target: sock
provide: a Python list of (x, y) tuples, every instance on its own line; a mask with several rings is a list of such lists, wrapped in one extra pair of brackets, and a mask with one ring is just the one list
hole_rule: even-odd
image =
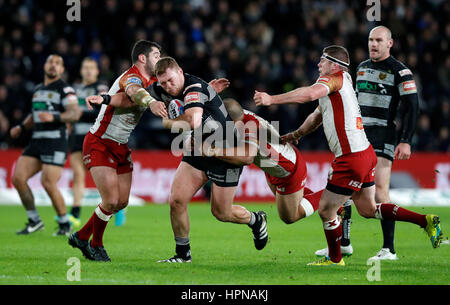
[(389, 249), (391, 253), (395, 253), (394, 246), (394, 241), (395, 225), (395, 221), (386, 219), (381, 221), (380, 220), (383, 234), (383, 247), (381, 248), (387, 248)]
[(352, 208), (351, 210), (351, 205), (345, 205), (344, 203), (343, 210), (342, 226), (343, 236), (341, 242), (342, 247), (343, 246), (349, 246), (350, 244), (350, 236), (351, 218), (351, 214)]
[(426, 215), (416, 213), (391, 203), (381, 203), (376, 205), (375, 218), (380, 219), (385, 219), (389, 220), (410, 222), (418, 225), (423, 228), (425, 228), (427, 224), (426, 219)]
[(315, 211), (318, 209), (321, 196), (323, 192), (323, 190), (320, 190), (320, 191), (312, 193), (307, 193), (309, 194), (304, 195), (304, 199), (308, 200), (308, 201), (311, 205), (314, 211)]
[(65, 215), (59, 216), (58, 215), (57, 220), (58, 224), (64, 224), (69, 222), (69, 218), (68, 218), (67, 214), (63, 214)]
[(82, 240), (89, 240), (90, 237), (93, 231), (93, 227), (95, 211), (93, 214), (85, 225), (77, 232), (78, 234), (78, 238)]
[(187, 258), (191, 256), (190, 248), (190, 244), (189, 237), (175, 237), (176, 247), (176, 254), (181, 257), (183, 258)]
[(339, 218), (337, 217), (330, 221), (323, 222), (324, 230), (328, 246), (329, 253), (329, 257), (332, 262), (338, 263), (342, 259), (341, 252), (342, 225), (340, 225)]
[(249, 226), (253, 226), (255, 223), (257, 219), (258, 218), (256, 213), (254, 212), (250, 212), (251, 214), (251, 219), (249, 223), (248, 224)]
[(41, 221), (41, 219), (37, 211), (38, 210), (28, 210), (26, 211), (27, 215), (28, 219), (29, 219), (33, 222), (37, 222)]
[(104, 231), (108, 223), (108, 222), (112, 216), (112, 212), (108, 212), (100, 207), (100, 204), (95, 210), (93, 216), (94, 217), (93, 222), (93, 227), (91, 245), (93, 247), (103, 246), (103, 242), (102, 238), (103, 238)]
[(71, 213), (75, 218), (80, 218), (80, 214), (81, 208), (80, 206), (72, 206)]

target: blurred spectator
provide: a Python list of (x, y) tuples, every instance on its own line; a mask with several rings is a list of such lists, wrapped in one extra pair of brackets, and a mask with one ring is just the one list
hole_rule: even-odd
[[(340, 0), (331, 2), (320, 0), (301, 1), (285, 0), (214, 1), (210, 0), (160, 1), (82, 0), (81, 22), (66, 21), (66, 2), (1, 0), (0, 48), (0, 82), (6, 90), (6, 102), (0, 99), (0, 132), (2, 134), (8, 120), (10, 126), (22, 120), (29, 110), (31, 89), (42, 80), (42, 67), (47, 56), (53, 52), (59, 53), (65, 60), (65, 78), (70, 83), (79, 81), (80, 60), (86, 56), (94, 57), (99, 63), (101, 80), (109, 84), (130, 65), (130, 54), (133, 43), (138, 39), (154, 40), (163, 46), (163, 54), (175, 57), (187, 72), (202, 77), (207, 81), (213, 78), (227, 77), (232, 84), (222, 95), (237, 99), (247, 108), (272, 121), (279, 121), (281, 134), (296, 128), (317, 105), (286, 106), (267, 109), (256, 108), (251, 100), (255, 89), (276, 93), (287, 91), (299, 86), (312, 84), (318, 76), (317, 65), (322, 49), (328, 44), (344, 44), (350, 52), (352, 76), (358, 64), (367, 58), (367, 39), (370, 29), (379, 24), (366, 20), (367, 1)], [(420, 108), (424, 115), (418, 125), (415, 149), (445, 151), (448, 146), (450, 79), (450, 58), (449, 54), (450, 36), (450, 2), (438, 0), (398, 0), (382, 2), (381, 23), (391, 28), (395, 42), (392, 54), (407, 65), (413, 72), (420, 90)], [(132, 135), (130, 142), (139, 147), (168, 148), (164, 133), (150, 113)], [(304, 149), (328, 149), (320, 128), (313, 136), (305, 137), (298, 146)], [(148, 132), (155, 132), (154, 143), (148, 144), (144, 141)], [(0, 134), (0, 142), (10, 141)], [(7, 145), (22, 145), (18, 141)]]

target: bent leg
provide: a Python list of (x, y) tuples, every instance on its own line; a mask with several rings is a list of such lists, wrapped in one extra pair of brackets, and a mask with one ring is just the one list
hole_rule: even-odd
[(219, 221), (236, 223), (239, 224), (248, 224), (251, 219), (251, 213), (245, 207), (238, 205), (233, 205), (236, 189), (238, 187), (222, 187), (217, 185), (213, 182), (211, 190), (211, 209), (212, 213)]

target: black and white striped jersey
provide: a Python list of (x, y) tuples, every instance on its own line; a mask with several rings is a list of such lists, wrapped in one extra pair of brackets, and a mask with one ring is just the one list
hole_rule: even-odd
[(41, 112), (48, 112), (55, 115), (59, 115), (65, 111), (65, 108), (68, 103), (68, 96), (75, 94), (74, 89), (61, 79), (59, 79), (46, 86), (42, 83), (35, 88), (32, 98), (32, 114), (34, 125), (32, 135), (32, 139), (57, 139), (66, 138), (67, 134), (66, 129), (66, 123), (61, 121), (51, 122), (41, 122), (38, 115)]
[[(374, 62), (369, 59), (363, 62), (358, 66), (356, 74), (356, 90), (363, 120), (363, 125), (368, 138), (371, 143), (383, 141), (389, 143), (393, 153), (394, 147), (397, 143), (395, 118), (398, 116), (402, 119), (402, 125), (400, 133), (400, 142), (410, 143), (415, 130), (418, 113), (418, 97), (416, 85), (411, 71), (402, 63), (391, 56), (384, 60), (379, 62)], [(403, 113), (398, 113), (400, 101), (402, 104)]]
[(79, 106), (82, 110), (82, 114), (80, 118), (77, 122), (73, 124), (73, 129), (74, 135), (80, 135), (84, 136), (88, 132), (95, 121), (99, 113), (99, 109), (89, 110), (87, 107), (85, 99), (89, 96), (94, 95), (106, 94), (108, 91), (108, 87), (105, 85), (97, 81), (97, 82), (88, 85), (84, 85), (80, 84), (74, 86), (75, 91), (78, 98), (78, 102)]

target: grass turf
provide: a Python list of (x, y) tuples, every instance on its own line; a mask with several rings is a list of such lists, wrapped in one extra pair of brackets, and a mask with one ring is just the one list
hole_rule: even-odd
[[(22, 206), (0, 206), (0, 284), (118, 284), (235, 285), (362, 284), (450, 284), (450, 246), (446, 244), (437, 249), (432, 249), (430, 241), (422, 229), (410, 223), (396, 223), (396, 249), (399, 261), (382, 261), (380, 267), (380, 281), (368, 281), (366, 275), (372, 266), (367, 265), (367, 260), (379, 250), (383, 240), (379, 221), (360, 217), (354, 208), (351, 236), (354, 254), (345, 260), (345, 268), (305, 266), (316, 258), (313, 252), (326, 246), (322, 225), (317, 214), (288, 226), (279, 219), (276, 206), (272, 204), (244, 204), (248, 209), (254, 211), (265, 210), (268, 215), (269, 242), (265, 249), (258, 251), (254, 249), (251, 232), (248, 226), (219, 222), (210, 214), (209, 204), (191, 204), (189, 208), (191, 223), (191, 248), (194, 261), (190, 264), (158, 264), (156, 260), (168, 258), (174, 254), (174, 242), (169, 219), (169, 207), (165, 205), (148, 205), (141, 207), (128, 207), (127, 222), (123, 227), (116, 227), (112, 219), (105, 232), (104, 244), (113, 262), (109, 263), (92, 262), (83, 258), (79, 250), (68, 246), (67, 238), (51, 236), (56, 229), (53, 209), (49, 207), (38, 207), (39, 212), (46, 225), (45, 230), (28, 236), (17, 236), (14, 231), (22, 229), (26, 216)], [(411, 208), (420, 213), (434, 213), (440, 216), (444, 234), (450, 229), (450, 208), (437, 207)], [(81, 281), (68, 281), (66, 276), (70, 266), (66, 264), (70, 257), (79, 257), (81, 264)], [(86, 222), (95, 207), (82, 207), (82, 223)]]

